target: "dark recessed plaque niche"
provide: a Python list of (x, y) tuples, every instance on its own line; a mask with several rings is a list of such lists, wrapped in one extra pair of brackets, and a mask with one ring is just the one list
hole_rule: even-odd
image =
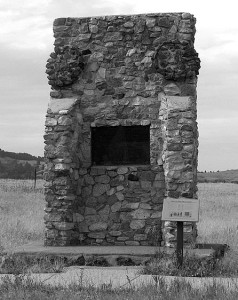
[(150, 126), (120, 126), (110, 127), (97, 127), (91, 128), (92, 146), (92, 161), (93, 165), (111, 165), (146, 164), (150, 164)]

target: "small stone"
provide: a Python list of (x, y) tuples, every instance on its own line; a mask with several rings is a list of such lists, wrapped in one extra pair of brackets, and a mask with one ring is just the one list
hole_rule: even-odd
[(129, 49), (126, 55), (126, 56), (130, 56), (129, 57), (136, 53), (136, 48), (131, 48), (133, 49)]
[(68, 126), (72, 124), (72, 119), (64, 115), (60, 117), (59, 117), (58, 121), (58, 125)]
[(155, 24), (156, 20), (153, 18), (146, 18), (146, 26), (150, 28), (155, 26)]
[(145, 234), (135, 234), (134, 236), (134, 240), (137, 241), (146, 240), (147, 239), (147, 235)]
[(140, 203), (140, 204), (139, 208), (144, 209), (151, 209), (151, 205), (147, 203)]
[(151, 189), (151, 185), (152, 186), (150, 181), (141, 181), (141, 185), (142, 189), (149, 190)]
[(95, 179), (96, 182), (101, 183), (109, 183), (110, 179), (111, 178), (107, 175), (99, 175), (101, 176), (96, 176)]
[(90, 232), (88, 235), (88, 237), (98, 239), (104, 239), (106, 234), (105, 232)]
[(107, 42), (115, 42), (123, 39), (123, 37), (121, 33), (119, 32), (107, 32), (104, 37), (103, 41), (106, 43)]
[(69, 170), (70, 169), (70, 165), (69, 164), (59, 163), (60, 164), (56, 164), (55, 167), (55, 171), (62, 171)]
[(108, 171), (108, 175), (113, 178), (114, 176), (115, 178), (118, 174), (114, 171)]
[(79, 170), (79, 175), (83, 175), (87, 174), (87, 169), (81, 168)]
[(109, 205), (107, 205), (97, 213), (101, 216), (103, 216), (107, 215), (108, 217), (110, 210), (110, 209)]
[(95, 184), (94, 183), (94, 181), (93, 177), (87, 174), (87, 175), (84, 176), (84, 181), (85, 179), (86, 184), (91, 185)]
[(81, 192), (83, 197), (87, 197), (91, 195), (92, 190), (92, 186), (90, 185), (86, 187), (83, 187)]
[(129, 239), (129, 237), (123, 236), (119, 237), (116, 239), (119, 241), (125, 241)]
[(45, 214), (44, 219), (46, 222), (59, 222), (63, 219), (62, 218), (61, 214), (57, 213), (52, 213), (50, 214)]
[(78, 34), (76, 38), (75, 37), (75, 42), (84, 41), (89, 40), (91, 36), (91, 33), (86, 33), (84, 34)]
[(118, 174), (121, 175), (126, 174), (128, 172), (128, 168), (126, 167), (119, 167), (117, 171)]
[(89, 25), (89, 28), (90, 32), (95, 33), (99, 32), (98, 31), (98, 26), (96, 25)]
[(116, 190), (115, 188), (111, 188), (108, 192), (107, 190), (107, 195), (109, 196), (113, 196), (111, 195), (115, 194)]
[(152, 214), (150, 218), (153, 218), (151, 219), (156, 218), (161, 218), (162, 216), (162, 212), (160, 211), (159, 211), (152, 213)]
[(115, 194), (117, 198), (119, 201), (123, 201), (124, 199), (124, 195), (120, 192), (118, 192)]
[(143, 220), (132, 220), (130, 224), (130, 228), (134, 230), (141, 229), (145, 226), (145, 221)]
[(115, 203), (111, 206), (111, 210), (112, 212), (116, 212), (120, 210), (121, 206), (121, 202), (117, 202)]
[(130, 28), (134, 27), (134, 23), (129, 21), (125, 23), (124, 22), (124, 27), (129, 28)]
[(89, 230), (92, 231), (102, 231), (107, 229), (108, 225), (106, 222), (97, 222), (99, 223), (95, 223), (89, 226)]
[(117, 186), (116, 189), (117, 191), (121, 191), (124, 190), (124, 186), (120, 185), (121, 186)]
[(173, 83), (171, 83), (169, 84), (164, 87), (164, 91), (166, 95), (174, 96), (179, 95), (181, 95), (181, 91), (177, 85)]
[(161, 181), (165, 179), (164, 174), (163, 172), (160, 172), (156, 174), (155, 180), (161, 180)]
[(85, 217), (85, 221), (82, 223), (86, 222), (85, 223), (89, 226), (100, 221), (100, 216), (96, 215), (86, 215)]
[(45, 122), (45, 126), (56, 126), (57, 124), (57, 120), (56, 119), (47, 117)]
[(125, 200), (122, 205), (122, 211), (131, 210), (133, 210), (138, 209), (139, 205), (139, 202), (127, 203)]
[(84, 221), (84, 216), (80, 214), (76, 213), (75, 213), (74, 217), (75, 215), (75, 221), (79, 223), (83, 221)]
[(189, 13), (182, 13), (182, 18), (185, 19), (190, 19), (191, 18), (191, 14)]
[(56, 229), (64, 231), (71, 230), (74, 228), (75, 224), (76, 223), (70, 222), (54, 222), (53, 224)]
[(125, 244), (129, 246), (138, 246), (141, 244), (137, 241), (125, 241)]
[(96, 210), (95, 209), (90, 207), (86, 207), (85, 210), (85, 215), (95, 215), (96, 214)]
[(109, 231), (109, 234), (113, 236), (119, 236), (123, 233), (120, 231)]
[(95, 197), (99, 196), (103, 194), (110, 189), (110, 185), (108, 184), (103, 184), (100, 183), (96, 184), (93, 188), (93, 196)]
[(133, 219), (146, 219), (150, 217), (150, 213), (151, 213), (149, 210), (141, 209), (140, 208), (138, 209), (131, 213), (133, 214), (131, 214), (133, 217)]

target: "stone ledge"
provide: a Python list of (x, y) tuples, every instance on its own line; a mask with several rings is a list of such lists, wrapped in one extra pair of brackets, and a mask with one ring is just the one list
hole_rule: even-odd
[(62, 110), (68, 110), (72, 108), (76, 103), (79, 100), (76, 98), (63, 98), (59, 99), (51, 98), (49, 103), (48, 108), (49, 109), (51, 113), (58, 113)]
[[(131, 265), (143, 265), (159, 252), (165, 252), (172, 255), (176, 249), (151, 246), (81, 246), (53, 247), (47, 247), (43, 246), (43, 241), (40, 241), (18, 247), (12, 252), (16, 255), (33, 257), (31, 256), (39, 256), (46, 255), (55, 258), (63, 256), (67, 260), (77, 261), (77, 265), (93, 265), (96, 261), (95, 265), (99, 265), (103, 266)], [(216, 249), (209, 249), (184, 249), (184, 254), (193, 255), (201, 259), (213, 256), (220, 257), (224, 255)]]

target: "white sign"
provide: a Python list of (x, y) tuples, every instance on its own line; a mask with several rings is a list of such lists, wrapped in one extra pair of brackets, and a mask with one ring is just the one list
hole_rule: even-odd
[(172, 198), (166, 197), (168, 198), (165, 198), (163, 203), (162, 220), (167, 221), (183, 221), (188, 222), (186, 221), (198, 222), (199, 218), (199, 200), (197, 199), (183, 198)]

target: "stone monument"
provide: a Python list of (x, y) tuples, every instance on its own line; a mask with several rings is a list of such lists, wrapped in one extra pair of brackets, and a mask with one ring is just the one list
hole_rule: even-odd
[[(164, 197), (181, 197), (196, 198), (197, 186), (197, 157), (198, 137), (196, 117), (196, 87), (200, 61), (194, 48), (195, 18), (190, 13), (158, 13), (158, 14), (124, 15), (83, 18), (59, 18), (54, 21), (55, 48), (46, 64), (49, 83), (52, 90), (46, 117), (45, 145), (45, 197), (46, 201), (45, 216), (46, 233), (44, 245), (53, 246), (82, 245), (171, 245), (176, 239), (175, 229), (172, 223), (162, 224), (161, 217)], [(187, 241), (193, 240), (197, 234), (195, 224), (189, 222), (185, 227)]]

